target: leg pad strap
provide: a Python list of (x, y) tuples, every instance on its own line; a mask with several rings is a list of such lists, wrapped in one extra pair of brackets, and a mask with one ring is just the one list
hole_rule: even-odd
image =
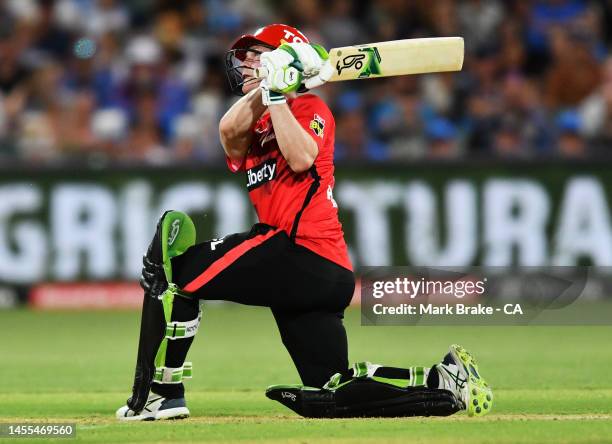
[(195, 336), (198, 330), (201, 321), (202, 315), (202, 311), (199, 311), (198, 316), (196, 319), (189, 321), (182, 322), (176, 321), (171, 322), (166, 325), (166, 334), (165, 338), (169, 340), (183, 339)]
[(181, 383), (185, 379), (192, 379), (192, 362), (185, 362), (182, 366), (178, 368), (164, 367), (157, 367), (154, 378), (154, 382), (162, 384), (177, 384)]
[(166, 354), (168, 346), (168, 341), (172, 341), (191, 338), (195, 336), (198, 330), (202, 316), (202, 310), (198, 309), (197, 318), (189, 321), (171, 321), (172, 314), (175, 296), (179, 293), (174, 284), (170, 284), (168, 289), (164, 293), (161, 299), (164, 310), (165, 324), (165, 335), (155, 357), (155, 373), (153, 381), (162, 384), (179, 384), (184, 380), (192, 377), (192, 362), (184, 362), (181, 367), (170, 367), (166, 366)]

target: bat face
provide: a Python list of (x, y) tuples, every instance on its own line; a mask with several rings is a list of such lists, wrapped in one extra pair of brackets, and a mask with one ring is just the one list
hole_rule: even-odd
[(337, 81), (378, 77), (450, 71), (456, 71), (462, 68), (464, 53), (464, 43), (461, 37), (409, 39), (330, 49), (330, 61), (334, 69), (334, 73), (329, 81)]
[[(339, 81), (414, 74), (454, 71), (458, 71), (462, 68), (464, 56), (464, 40), (460, 37), (409, 39), (335, 48), (330, 50), (328, 60), (321, 69), (318, 75), (306, 80), (306, 87), (310, 89), (319, 86), (328, 81)], [(267, 77), (267, 71), (265, 67), (255, 68), (255, 77), (262, 78)]]

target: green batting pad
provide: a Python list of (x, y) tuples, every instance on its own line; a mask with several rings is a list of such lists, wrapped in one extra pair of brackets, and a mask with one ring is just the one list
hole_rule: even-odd
[(196, 238), (196, 232), (194, 224), (191, 218), (185, 213), (178, 211), (170, 211), (165, 216), (162, 225), (161, 241), (162, 243), (162, 255), (164, 270), (166, 274), (167, 281), (171, 284), (172, 278), (171, 259), (183, 253), (190, 247), (195, 244)]

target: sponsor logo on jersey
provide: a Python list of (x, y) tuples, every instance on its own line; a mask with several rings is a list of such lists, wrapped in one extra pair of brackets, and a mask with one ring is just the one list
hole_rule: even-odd
[(276, 175), (276, 167), (277, 167), (275, 159), (270, 159), (246, 171), (247, 179), (247, 189), (250, 191), (274, 179)]
[(322, 117), (315, 113), (314, 116), (309, 125), (310, 129), (319, 137), (323, 138), (324, 134), (325, 121)]

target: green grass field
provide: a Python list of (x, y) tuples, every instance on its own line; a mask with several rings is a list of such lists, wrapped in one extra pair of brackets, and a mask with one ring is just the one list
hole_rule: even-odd
[(346, 321), (350, 343), (352, 361), (365, 360), (398, 366), (429, 365), (439, 360), (450, 343), (461, 343), (477, 357), (482, 373), (493, 386), (496, 399), (493, 413), (481, 419), (471, 419), (462, 414), (447, 418), (427, 418), (348, 420), (306, 420), (264, 397), (266, 385), (299, 382), (292, 364), (281, 343), (271, 315), (266, 309), (219, 305), (206, 308), (202, 326), (190, 353), (194, 366), (194, 379), (187, 383), (187, 400), (193, 416), (187, 420), (146, 423), (117, 423), (113, 413), (128, 397), (132, 381), (139, 317), (136, 312), (103, 312), (48, 313), (24, 311), (0, 311), (0, 329), (2, 333), (0, 383), (0, 422), (77, 422), (77, 441), (111, 443), (180, 441), (199, 442), (263, 441), (270, 442), (321, 442), (518, 443), (612, 442), (612, 349), (610, 345), (611, 327), (360, 327), (358, 310), (349, 310)]

